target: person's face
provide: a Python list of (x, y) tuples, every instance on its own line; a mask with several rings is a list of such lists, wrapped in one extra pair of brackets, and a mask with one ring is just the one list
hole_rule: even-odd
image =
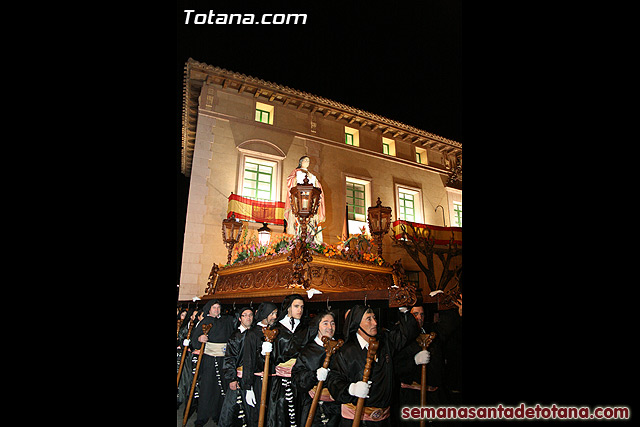
[(360, 327), (367, 333), (372, 336), (377, 335), (377, 322), (375, 318), (375, 313), (365, 313), (360, 323)]
[(287, 313), (290, 318), (299, 319), (302, 317), (303, 310), (304, 306), (304, 301), (302, 300), (297, 299), (292, 302), (288, 309), (288, 313)]
[(216, 303), (211, 306), (209, 313), (210, 316), (216, 317), (220, 314), (221, 308), (221, 306), (220, 305)]
[(186, 318), (187, 312), (185, 311), (183, 312), (181, 312), (180, 315), (180, 319), (183, 320)]
[(246, 310), (241, 314), (240, 321), (242, 326), (246, 328), (250, 327), (253, 321), (253, 316), (254, 318), (253, 312), (250, 310)]
[(335, 321), (332, 315), (325, 315), (320, 322), (319, 325), (318, 337), (321, 338), (324, 336), (331, 338), (334, 336), (335, 330)]
[(278, 311), (279, 310), (275, 309), (267, 316), (267, 320), (266, 324), (270, 326), (272, 326), (274, 323), (277, 317)]
[(310, 159), (307, 157), (305, 157), (301, 162), (301, 167), (305, 169), (308, 169), (310, 163)]
[(421, 328), (422, 327), (423, 327), (424, 322), (424, 318), (425, 316), (423, 307), (413, 307), (411, 310), (411, 315), (412, 313)]

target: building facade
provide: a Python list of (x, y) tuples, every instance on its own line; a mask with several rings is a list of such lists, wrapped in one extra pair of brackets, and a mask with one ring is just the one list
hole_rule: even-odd
[[(221, 236), (222, 219), (226, 218), (228, 198), (232, 193), (265, 200), (284, 201), (287, 195), (286, 178), (297, 165), (301, 156), (310, 156), (310, 169), (321, 182), (325, 198), (326, 222), (322, 225), (324, 242), (338, 244), (347, 205), (349, 232), (356, 234), (366, 223), (366, 210), (380, 198), (383, 205), (392, 207), (392, 218), (441, 226), (462, 226), (462, 144), (458, 142), (331, 100), (189, 59), (185, 66), (182, 150), (182, 171), (190, 180), (178, 299), (183, 301), (202, 296), (213, 264), (226, 264), (227, 251)], [(429, 290), (414, 261), (386, 235), (383, 241), (383, 258), (390, 263), (401, 258), (405, 269), (428, 295)], [(285, 232), (281, 226), (270, 226), (275, 234)], [(251, 223), (248, 228), (255, 230), (263, 224)]]

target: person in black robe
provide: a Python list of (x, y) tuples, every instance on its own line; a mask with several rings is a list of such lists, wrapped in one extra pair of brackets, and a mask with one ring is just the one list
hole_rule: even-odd
[(251, 308), (247, 306), (242, 308), (237, 312), (236, 319), (240, 324), (229, 339), (225, 354), (223, 366), (223, 371), (224, 377), (228, 385), (219, 420), (218, 427), (248, 426), (247, 416), (247, 412), (239, 383), (238, 369), (241, 376), (243, 361), (243, 351), (245, 332), (251, 328), (253, 321), (254, 314)]
[[(177, 358), (177, 366), (178, 370), (184, 353), (184, 361), (177, 392), (177, 408), (188, 399), (188, 395), (190, 391), (191, 381), (193, 377), (191, 370), (191, 360), (189, 348), (190, 340), (186, 339), (188, 334), (190, 322), (194, 319), (195, 310), (192, 309), (187, 311), (178, 333)], [(193, 326), (195, 326), (196, 321), (193, 321)]]
[[(415, 356), (423, 350), (415, 339), (407, 344), (397, 355), (394, 359), (394, 367), (396, 376), (400, 382), (400, 386), (397, 401), (392, 405), (393, 415), (397, 422), (416, 424), (418, 421), (405, 420), (400, 418), (402, 407), (409, 407), (420, 406), (420, 390), (422, 366)], [(436, 336), (428, 348), (429, 357), (427, 361), (427, 404), (432, 407), (443, 403), (441, 394), (443, 393), (441, 388), (443, 372), (442, 339), (431, 323), (424, 323), (425, 315), (423, 306), (418, 305), (411, 308), (411, 313), (419, 324), (421, 334), (427, 334), (431, 332), (436, 332)]]
[[(265, 358), (264, 357), (265, 343), (262, 328), (273, 325), (276, 320), (278, 310), (276, 305), (270, 302), (263, 302), (259, 306), (254, 317), (254, 323), (252, 327), (245, 332), (245, 336), (243, 341), (242, 360), (242, 375), (240, 378), (240, 387), (246, 404), (245, 408), (249, 426), (256, 426), (258, 422), (263, 376)], [(270, 362), (270, 374), (275, 373), (274, 365)]]
[(276, 375), (273, 379), (273, 384), (269, 397), (266, 427), (288, 427), (300, 424), (299, 404), (297, 395), (292, 385), (291, 376), (291, 370), (296, 361), (299, 351), (307, 344), (309, 329), (302, 320), (304, 305), (304, 298), (298, 294), (293, 294), (285, 297), (281, 306), (278, 318), (274, 327), (278, 332), (273, 344), (273, 350), (271, 354), (271, 359), (274, 366)]
[[(336, 401), (341, 403), (341, 417), (340, 426), (351, 426), (359, 397), (366, 398), (361, 426), (390, 426), (390, 406), (394, 389), (394, 378), (393, 359), (396, 354), (411, 341), (416, 339), (419, 332), (418, 323), (405, 307), (400, 307), (399, 321), (390, 331), (378, 327), (373, 310), (361, 305), (356, 305), (350, 310), (346, 320), (345, 343), (331, 359), (330, 370), (327, 377), (326, 384), (331, 394)], [(368, 383), (362, 381), (370, 337), (375, 337), (379, 343), (375, 360), (371, 366), (371, 372)]]
[[(222, 370), (224, 359), (224, 350), (229, 338), (234, 331), (234, 317), (229, 315), (220, 315), (221, 305), (218, 300), (211, 300), (204, 306), (203, 311), (207, 316), (193, 329), (191, 344), (192, 348), (199, 351), (203, 343), (206, 342), (198, 375), (199, 389), (199, 399), (195, 427), (203, 426), (211, 417), (217, 425), (219, 419), (221, 407), (224, 399), (226, 386)], [(213, 324), (208, 334), (203, 334), (203, 325)]]
[[(301, 410), (300, 425), (305, 425), (317, 385), (320, 380), (325, 381), (329, 370), (322, 367), (327, 353), (326, 352), (322, 340), (323, 335), (333, 340), (335, 332), (335, 317), (332, 312), (326, 311), (316, 316), (309, 327), (310, 335), (316, 335), (314, 339), (308, 342), (300, 352), (291, 373), (291, 377), (296, 393), (300, 398)], [(325, 385), (318, 403), (312, 426), (317, 427), (325, 426), (336, 427), (340, 421), (340, 404), (331, 397)]]

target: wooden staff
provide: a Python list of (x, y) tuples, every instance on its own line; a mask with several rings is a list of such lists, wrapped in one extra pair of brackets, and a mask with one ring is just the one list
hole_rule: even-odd
[[(269, 369), (270, 351), (265, 354), (265, 359), (262, 384), (258, 426), (263, 427), (265, 415), (267, 394), (269, 373)], [(267, 327), (263, 327), (262, 329), (266, 342), (273, 342), (278, 333), (278, 329), (268, 329)]]
[[(207, 342), (203, 342), (201, 346), (196, 368), (192, 382), (189, 398), (187, 404), (183, 421), (183, 427), (186, 425), (192, 400), (196, 385), (199, 370), (201, 363), (202, 357), (206, 343)], [(203, 334), (207, 335), (210, 329), (212, 328), (213, 324), (207, 324), (202, 326)]]
[[(422, 363), (421, 368), (421, 386), (420, 390), (421, 398), (421, 406), (424, 407), (426, 406), (426, 396), (427, 392), (426, 387), (427, 365)], [(422, 350), (426, 350), (436, 336), (436, 332), (432, 332), (429, 334), (421, 334), (417, 337), (416, 341), (417, 341)], [(420, 427), (426, 427), (426, 421), (424, 418), (420, 420)]]
[[(185, 346), (183, 346), (182, 351), (181, 360), (177, 376), (177, 388), (178, 386), (182, 371), (185, 358), (187, 352)], [(194, 320), (191, 320), (189, 324), (188, 333), (186, 339), (189, 339), (191, 335), (193, 324), (194, 326)]]
[(183, 324), (183, 319), (178, 319), (177, 322), (177, 337), (179, 336), (179, 332), (182, 322)]
[[(371, 365), (375, 357), (378, 347), (379, 343), (374, 337), (370, 337), (369, 340), (368, 350), (366, 360), (362, 381), (366, 383), (369, 379), (371, 371)], [(365, 398), (360, 397), (358, 399), (354, 419), (351, 427), (359, 427), (364, 407)]]
[[(329, 339), (331, 338), (324, 336), (322, 338), (323, 345), (325, 349), (326, 354), (323, 365), (322, 367), (326, 369), (329, 367), (330, 359), (333, 354), (344, 344), (344, 341), (341, 339), (337, 341)], [(316, 390), (310, 409), (306, 422), (305, 427), (311, 427), (313, 421), (320, 396), (322, 392), (323, 386), (323, 381), (319, 381), (316, 387)]]

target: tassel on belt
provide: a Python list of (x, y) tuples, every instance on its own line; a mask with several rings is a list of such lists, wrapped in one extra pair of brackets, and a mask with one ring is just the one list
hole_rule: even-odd
[[(363, 412), (363, 420), (368, 421), (380, 421), (385, 419), (389, 417), (390, 413), (390, 407), (383, 408), (369, 407), (365, 406)], [(350, 403), (346, 404), (341, 404), (341, 414), (343, 418), (354, 419), (356, 406)]]

